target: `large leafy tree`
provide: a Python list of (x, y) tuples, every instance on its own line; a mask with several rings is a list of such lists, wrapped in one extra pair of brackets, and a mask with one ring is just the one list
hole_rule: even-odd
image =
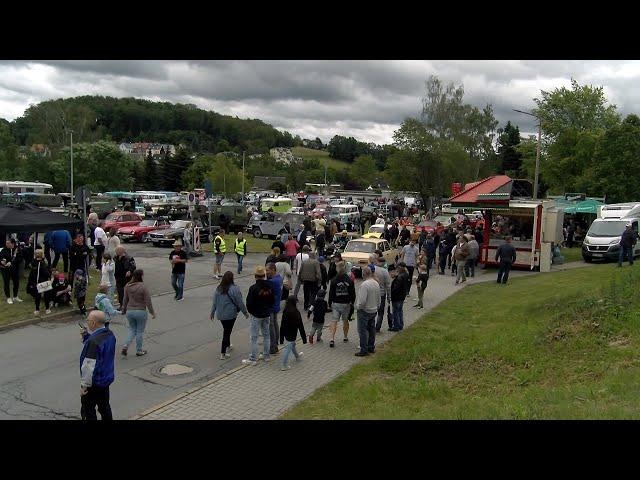
[(378, 175), (378, 170), (376, 166), (376, 162), (371, 155), (361, 155), (355, 159), (351, 167), (351, 176), (359, 183), (361, 187), (366, 188), (373, 182)]
[[(217, 155), (214, 159), (212, 167), (205, 176), (213, 183), (213, 191), (217, 193), (222, 193), (226, 196), (234, 195), (241, 191), (243, 177), (241, 169), (230, 159), (222, 155)], [(245, 179), (245, 186), (247, 185)]]

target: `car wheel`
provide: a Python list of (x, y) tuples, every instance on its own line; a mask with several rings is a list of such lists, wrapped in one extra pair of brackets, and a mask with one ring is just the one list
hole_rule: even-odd
[(149, 235), (147, 234), (143, 234), (141, 240), (144, 244), (145, 243), (149, 242)]
[(262, 233), (260, 229), (260, 228), (257, 227), (252, 230), (252, 233), (255, 238), (262, 238)]

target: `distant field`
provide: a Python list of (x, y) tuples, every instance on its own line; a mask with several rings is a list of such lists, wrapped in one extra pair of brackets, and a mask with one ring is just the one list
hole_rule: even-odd
[(295, 147), (291, 149), (294, 156), (299, 156), (307, 160), (317, 159), (324, 167), (325, 162), (327, 163), (327, 167), (336, 169), (337, 170), (344, 170), (349, 168), (349, 164), (343, 161), (330, 158), (328, 152), (324, 151), (316, 150), (303, 147)]

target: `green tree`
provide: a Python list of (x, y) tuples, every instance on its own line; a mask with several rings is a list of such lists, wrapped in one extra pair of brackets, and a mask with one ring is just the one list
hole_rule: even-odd
[(144, 160), (144, 178), (145, 190), (158, 190), (160, 185), (161, 179), (159, 172), (158, 166), (150, 151)]
[(503, 129), (498, 129), (498, 156), (500, 163), (500, 173), (514, 174), (515, 177), (519, 176), (522, 161), (521, 158), (522, 154), (518, 151), (517, 146), (521, 143), (520, 134), (518, 126), (513, 126), (509, 120)]
[(359, 184), (362, 188), (366, 188), (374, 181), (377, 176), (378, 172), (374, 158), (370, 155), (361, 155), (356, 158), (350, 168), (352, 177), (357, 180)]
[[(241, 191), (243, 178), (241, 169), (230, 159), (222, 155), (217, 155), (214, 159), (212, 168), (207, 172), (206, 177), (212, 182), (214, 192), (223, 194), (227, 196), (233, 195)], [(245, 186), (247, 184), (245, 179)]]
[(146, 188), (145, 174), (144, 161), (134, 160), (132, 169), (131, 174), (133, 181), (133, 188), (135, 191), (140, 190), (145, 190)]

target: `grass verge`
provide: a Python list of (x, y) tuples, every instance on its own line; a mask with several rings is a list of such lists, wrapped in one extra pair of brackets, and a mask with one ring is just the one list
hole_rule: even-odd
[[(23, 303), (15, 303), (12, 305), (6, 303), (6, 299), (3, 294), (0, 302), (0, 325), (4, 325), (34, 318), (35, 303), (33, 297), (26, 293), (26, 287), (28, 275), (28, 270), (26, 270), (20, 280), (20, 288), (18, 296), (23, 300)], [(88, 309), (92, 307), (98, 288), (100, 281), (100, 274), (91, 267), (90, 278), (90, 282), (87, 290), (86, 305)], [(52, 313), (69, 312), (78, 309), (65, 307), (61, 307), (52, 310)], [(44, 303), (42, 301), (40, 309), (40, 318), (46, 319)]]
[(584, 260), (582, 257), (582, 251), (581, 247), (575, 247), (571, 248), (562, 248), (561, 253), (565, 258), (565, 263), (570, 262), (578, 261), (583, 262)]
[(283, 415), (287, 419), (619, 419), (640, 418), (638, 403), (640, 396), (640, 301), (636, 293), (640, 278), (639, 269), (606, 265), (514, 279), (508, 287), (491, 283), (473, 285), (452, 296), (386, 345), (382, 353), (357, 365)]

